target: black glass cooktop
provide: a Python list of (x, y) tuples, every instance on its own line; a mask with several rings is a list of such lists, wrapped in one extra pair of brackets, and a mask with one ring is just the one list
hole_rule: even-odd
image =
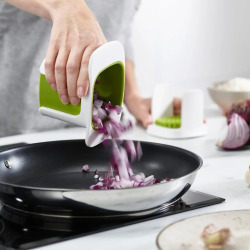
[(189, 190), (181, 199), (172, 205), (159, 207), (156, 211), (149, 215), (144, 215), (133, 217), (128, 217), (121, 219), (117, 219), (107, 218), (103, 219), (85, 218), (77, 219), (77, 223), (71, 220), (60, 220), (52, 218), (41, 219), (33, 216), (32, 218), (21, 215), (16, 211), (12, 211), (1, 204), (0, 207), (0, 249), (29, 249), (55, 243), (78, 237), (82, 237), (91, 234), (112, 229), (146, 221), (199, 208), (220, 203), (224, 201), (225, 199), (192, 190)]

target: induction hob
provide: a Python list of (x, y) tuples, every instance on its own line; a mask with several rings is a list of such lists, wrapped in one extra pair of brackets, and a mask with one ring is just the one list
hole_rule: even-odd
[(111, 219), (113, 218), (103, 219), (77, 219), (77, 223), (72, 223), (68, 221), (63, 221), (47, 219), (41, 221), (40, 218), (22, 216), (12, 211), (1, 204), (0, 209), (0, 249), (27, 249), (34, 248), (59, 242), (100, 232), (150, 220), (167, 216), (216, 204), (223, 202), (225, 199), (192, 190), (189, 190), (180, 200), (169, 206), (162, 205), (159, 209), (152, 214), (148, 215), (123, 219)]

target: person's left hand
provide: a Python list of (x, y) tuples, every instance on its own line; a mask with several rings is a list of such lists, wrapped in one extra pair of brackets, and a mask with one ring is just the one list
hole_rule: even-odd
[[(139, 96), (135, 96), (137, 97), (131, 97), (129, 101), (126, 102), (126, 105), (130, 113), (135, 117), (138, 122), (142, 124), (144, 128), (147, 128), (153, 121), (151, 113), (151, 98), (143, 98)], [(180, 115), (181, 111), (181, 105), (182, 101), (181, 98), (179, 98), (175, 97), (174, 99), (173, 97), (173, 114), (176, 115)]]
[(177, 116), (180, 116), (181, 114), (181, 109), (182, 99), (177, 97), (174, 97), (173, 100), (173, 114)]
[(129, 111), (136, 119), (136, 120), (142, 124), (144, 128), (146, 128), (152, 123), (151, 106), (151, 98), (143, 98), (139, 96), (135, 96), (130, 98), (129, 102), (126, 103), (126, 105)]

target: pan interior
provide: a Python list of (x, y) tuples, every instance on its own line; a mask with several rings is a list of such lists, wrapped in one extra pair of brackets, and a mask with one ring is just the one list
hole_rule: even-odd
[[(84, 140), (69, 140), (67, 141), (60, 141), (32, 144), (0, 153), (0, 183), (36, 188), (61, 189), (87, 189), (98, 181), (94, 177), (95, 170), (99, 170), (99, 175), (104, 177), (109, 166), (110, 148), (105, 148), (102, 144), (92, 148), (86, 147)], [(161, 180), (165, 178), (179, 178), (189, 174), (195, 171), (201, 166), (202, 162), (198, 156), (188, 151), (178, 148), (166, 145), (145, 142), (141, 142), (143, 153), (141, 160), (133, 163), (132, 166), (134, 173), (143, 172), (147, 176), (154, 175), (156, 179)], [(82, 165), (89, 164), (90, 172), (88, 173), (82, 172)], [(6, 168), (4, 161), (9, 161), (10, 168)]]

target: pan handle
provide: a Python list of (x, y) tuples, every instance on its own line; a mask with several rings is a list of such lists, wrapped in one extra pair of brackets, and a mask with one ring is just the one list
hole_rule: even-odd
[(169, 201), (168, 202), (168, 203), (172, 203), (177, 201), (178, 200), (190, 189), (191, 185), (190, 183), (187, 183), (181, 191), (173, 198)]

